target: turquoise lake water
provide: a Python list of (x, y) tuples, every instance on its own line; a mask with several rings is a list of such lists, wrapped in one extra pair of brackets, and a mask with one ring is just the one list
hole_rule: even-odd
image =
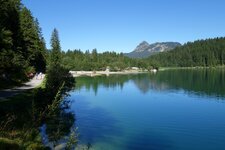
[(78, 127), (79, 139), (79, 144), (86, 144), (91, 145), (91, 149), (100, 150), (196, 150), (202, 149), (207, 150), (225, 149), (225, 71), (221, 70), (171, 70), (169, 71), (162, 71), (155, 74), (119, 75), (115, 75), (107, 77), (82, 77), (76, 79), (77, 83), (76, 88), (67, 99), (73, 101), (70, 110), (74, 112), (75, 116), (75, 126)]

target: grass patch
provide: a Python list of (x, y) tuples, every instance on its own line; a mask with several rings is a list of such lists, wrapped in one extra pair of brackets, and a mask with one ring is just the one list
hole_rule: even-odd
[(1, 99), (0, 100), (0, 104), (6, 103), (5, 104), (9, 103), (12, 104), (16, 103), (21, 102), (22, 102), (30, 100), (33, 96), (34, 89), (29, 90), (23, 91), (22, 92), (15, 95), (14, 96)]
[[(25, 90), (18, 94), (14, 96), (6, 98), (0, 101), (0, 109), (1, 115), (3, 112), (3, 116), (0, 116), (1, 119), (6, 121), (4, 121), (0, 122), (1, 127), (0, 128), (0, 149), (7, 150), (21, 150), (25, 149), (30, 150), (47, 150), (50, 148), (47, 148), (42, 144), (40, 136), (38, 133), (39, 131), (35, 129), (32, 129), (32, 125), (31, 127), (29, 127), (32, 122), (32, 121), (29, 115), (32, 106), (32, 102), (35, 98), (37, 92), (45, 88), (45, 83), (44, 81), (41, 85), (33, 89), (27, 90)], [(11, 121), (10, 118), (14, 118)], [(25, 125), (24, 122), (28, 122)], [(8, 117), (7, 119), (7, 115), (9, 115)], [(16, 116), (15, 118), (12, 117)]]
[(14, 140), (16, 139), (12, 140), (7, 138), (0, 138), (0, 149), (3, 150), (50, 150), (50, 148), (48, 147), (42, 146), (44, 145), (38, 142), (34, 143), (36, 142), (32, 142), (24, 143), (23, 142), (19, 140)]

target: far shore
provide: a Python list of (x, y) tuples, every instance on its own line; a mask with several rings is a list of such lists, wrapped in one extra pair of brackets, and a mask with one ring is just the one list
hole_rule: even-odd
[(119, 74), (123, 75), (124, 74), (136, 74), (145, 73), (149, 73), (149, 71), (135, 70), (126, 70), (122, 71), (118, 71), (116, 72), (110, 71), (70, 71), (70, 72), (73, 76), (73, 77), (88, 76), (92, 77), (106, 75), (106, 76)]
[(198, 66), (196, 67), (162, 67), (157, 70), (155, 69), (149, 70), (151, 71), (145, 70), (131, 70), (115, 71), (70, 71), (70, 73), (74, 76), (72, 77), (88, 76), (92, 77), (106, 75), (106, 76), (113, 75), (118, 75), (133, 74), (150, 73), (156, 73), (158, 71), (172, 70), (193, 69), (225, 69), (225, 66), (206, 67)]
[(161, 67), (157, 70), (159, 71), (172, 70), (190, 69), (225, 69), (225, 68), (224, 64), (223, 66), (200, 66), (186, 67)]

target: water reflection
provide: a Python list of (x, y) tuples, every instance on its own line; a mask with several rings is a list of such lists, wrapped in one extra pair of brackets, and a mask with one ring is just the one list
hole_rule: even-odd
[(186, 70), (174, 70), (160, 71), (155, 74), (150, 74), (152, 73), (147, 74), (125, 75), (121, 75), (101, 76), (92, 78), (90, 77), (85, 77), (77, 78), (77, 89), (84, 87), (88, 90), (93, 89), (97, 95), (99, 86), (102, 86), (105, 88), (113, 88), (118, 87), (123, 88), (124, 84), (130, 81), (134, 83), (137, 88), (143, 93), (146, 93), (151, 90), (161, 91), (168, 90), (178, 90), (182, 89), (188, 92), (194, 93), (198, 95), (203, 95), (221, 97), (225, 97), (225, 71), (222, 69), (190, 69)]
[(48, 144), (50, 147), (54, 147), (60, 143), (66, 143), (66, 140), (62, 138), (67, 136), (71, 132), (71, 128), (73, 125), (75, 120), (74, 115), (73, 113), (69, 112), (61, 111), (61, 112), (55, 115), (50, 119), (47, 120), (44, 125), (45, 125), (45, 130), (46, 136), (48, 140)]
[(224, 103), (217, 103), (215, 96), (219, 97), (223, 100), (225, 95), (224, 70), (203, 70), (171, 70), (159, 72), (155, 74), (118, 75), (97, 77), (85, 77), (77, 78), (76, 90), (71, 93), (71, 99), (74, 99), (71, 109), (76, 113), (76, 125), (80, 134), (79, 140), (79, 144), (91, 144), (93, 149), (123, 150), (148, 149), (158, 150), (171, 149), (195, 149), (197, 145), (199, 149), (211, 149), (212, 146), (217, 145), (220, 150), (224, 145), (224, 122), (223, 118), (224, 110)]
[(158, 85), (167, 84), (170, 89), (174, 89), (177, 90), (182, 89), (188, 92), (193, 93), (199, 95), (203, 95), (221, 97), (221, 98), (225, 96), (225, 70), (215, 69), (196, 69), (191, 70), (174, 70), (159, 72), (155, 77), (154, 75), (151, 79), (157, 82)]

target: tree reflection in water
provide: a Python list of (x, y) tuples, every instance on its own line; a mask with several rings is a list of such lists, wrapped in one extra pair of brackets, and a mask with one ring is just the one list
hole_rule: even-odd
[(175, 70), (176, 69), (172, 70), (160, 71), (155, 74), (151, 73), (138, 74), (122, 75), (99, 76), (97, 77), (83, 77), (77, 78), (77, 82), (76, 89), (78, 90), (84, 87), (88, 90), (93, 89), (96, 95), (99, 87), (102, 86), (106, 88), (113, 88), (118, 87), (122, 88), (126, 82), (133, 82), (140, 91), (145, 94), (150, 90), (160, 91), (171, 90), (176, 90), (183, 89), (188, 92), (195, 93), (198, 95), (205, 95), (210, 96), (225, 97), (225, 89), (224, 85), (225, 81), (225, 69), (179, 69)]

